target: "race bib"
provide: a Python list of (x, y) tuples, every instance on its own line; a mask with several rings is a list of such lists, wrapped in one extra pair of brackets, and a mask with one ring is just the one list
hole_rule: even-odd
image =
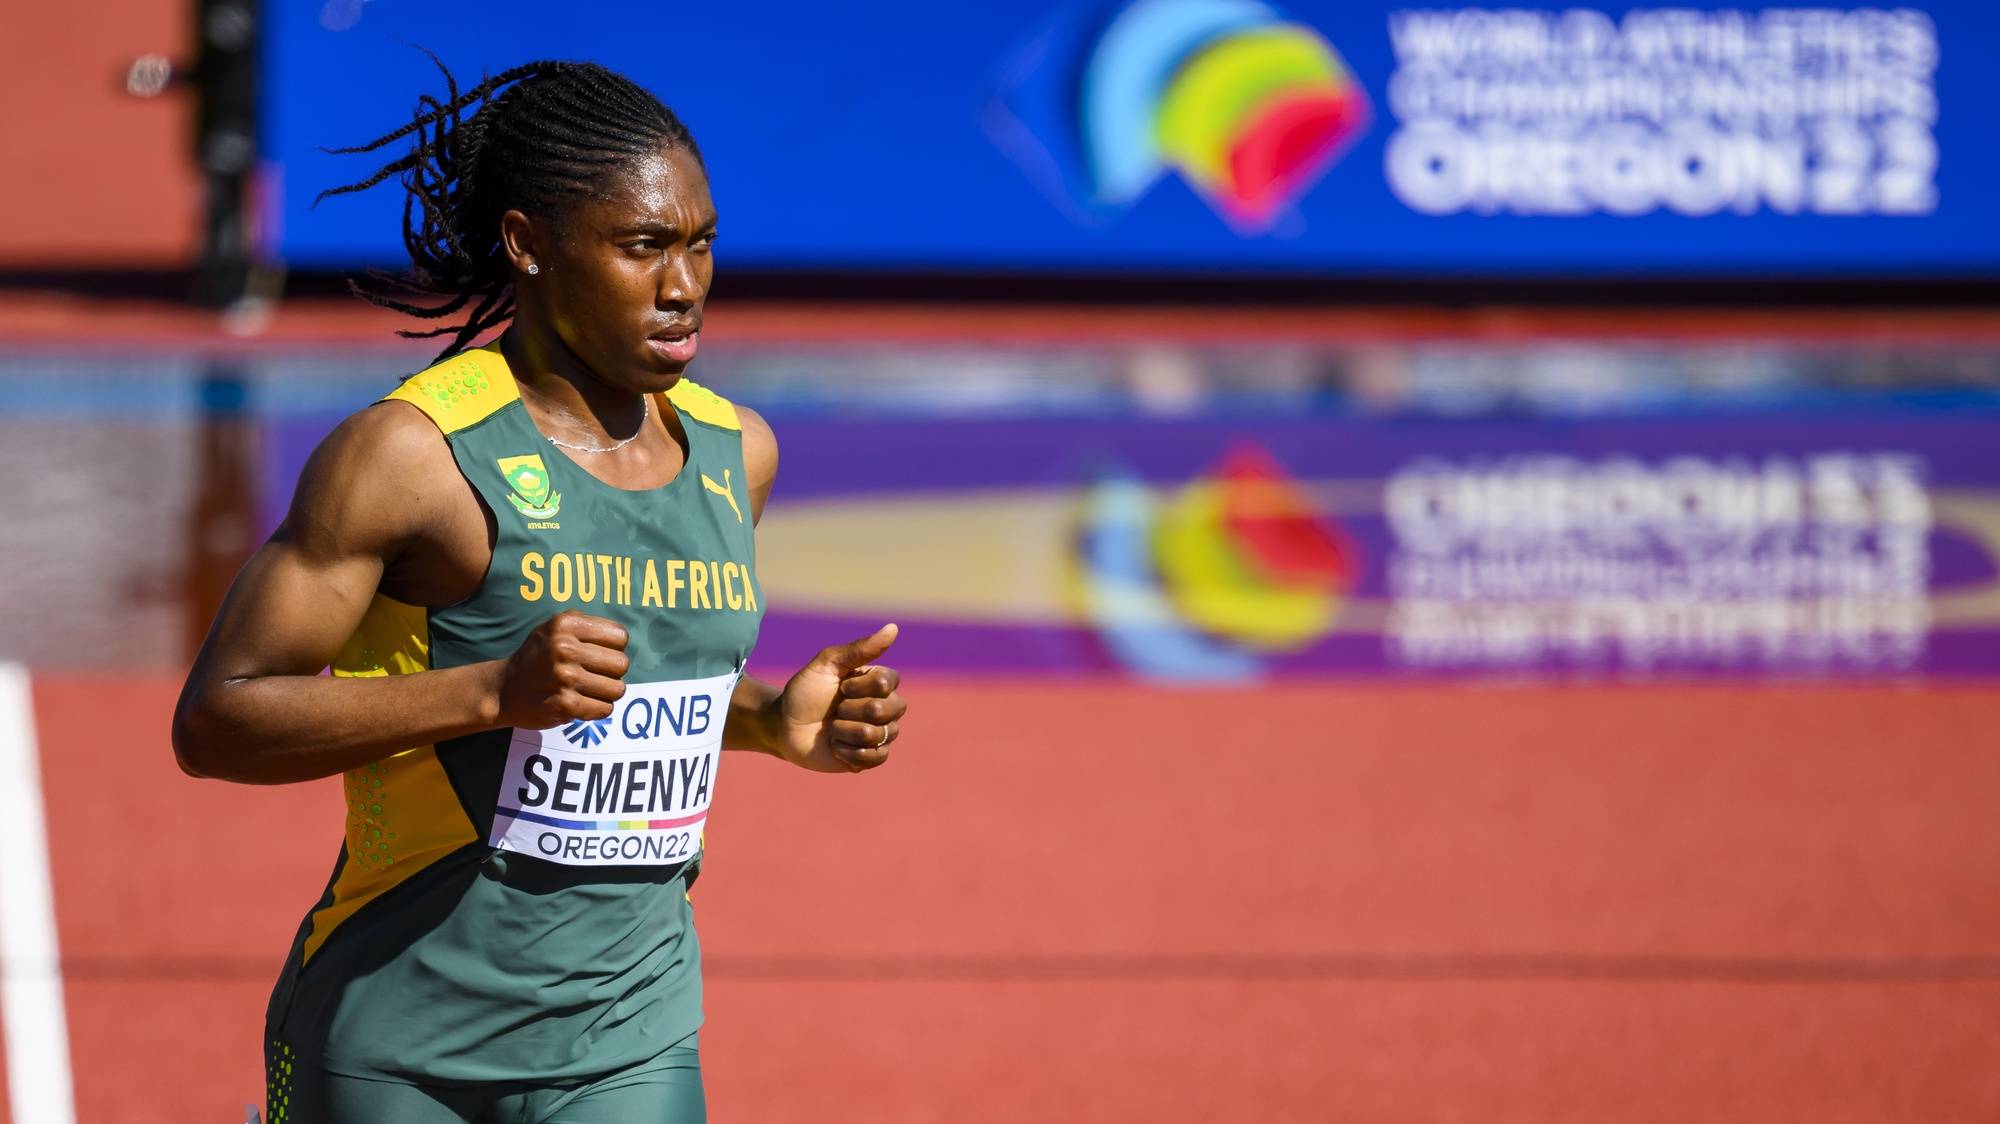
[(569, 865), (678, 865), (696, 856), (711, 802), (728, 705), (739, 674), (734, 672), (708, 679), (630, 684), (609, 718), (575, 722), (545, 730), (515, 729), (496, 806), (490, 846)]

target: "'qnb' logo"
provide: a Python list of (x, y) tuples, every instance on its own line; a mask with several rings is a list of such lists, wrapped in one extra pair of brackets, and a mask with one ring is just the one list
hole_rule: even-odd
[(1029, 173), (1088, 218), (1112, 217), (1137, 204), (1165, 174), (1175, 172), (1240, 233), (1262, 233), (1323, 175), (1368, 126), (1370, 102), (1331, 43), (1313, 27), (1287, 20), (1261, 0), (1131, 0), (1101, 23), (1086, 22), (1083, 7), (1073, 6), (1021, 53), (1005, 76), (993, 116), (994, 137)]
[(707, 694), (693, 694), (672, 698), (649, 699), (644, 696), (635, 697), (625, 705), (620, 720), (620, 728), (625, 737), (635, 741), (652, 739), (664, 736), (685, 737), (698, 736), (709, 731), (713, 712), (713, 700)]
[(595, 720), (576, 720), (565, 726), (562, 732), (564, 737), (571, 743), (589, 749), (604, 740), (611, 724), (609, 717)]

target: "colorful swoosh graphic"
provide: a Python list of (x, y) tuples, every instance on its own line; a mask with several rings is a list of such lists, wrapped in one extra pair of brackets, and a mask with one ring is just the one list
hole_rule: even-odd
[[(1231, 225), (1247, 235), (1266, 231), (1289, 203), (1311, 187), (1364, 131), (1371, 117), (1370, 102), (1331, 43), (1312, 27), (1284, 20), (1277, 10), (1255, 0), (1137, 0), (1118, 9), (1094, 36), (1062, 25), (1035, 40), (1002, 80), (1001, 106), (1014, 127), (1009, 135), (996, 137), (1036, 179), (1058, 181), (1082, 211), (1118, 213), (1139, 202), (1168, 171), (1176, 172)], [(1066, 112), (1056, 88), (1076, 90)]]

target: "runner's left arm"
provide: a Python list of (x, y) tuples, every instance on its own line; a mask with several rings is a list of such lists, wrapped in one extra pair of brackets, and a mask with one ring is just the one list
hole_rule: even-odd
[[(875, 663), (897, 638), (897, 626), (889, 623), (869, 636), (824, 649), (782, 687), (745, 675), (736, 686), (724, 735), (724, 748), (764, 752), (818, 772), (858, 772), (884, 764), (908, 706), (898, 693), (899, 675), (894, 669)], [(768, 424), (753, 410), (738, 405), (753, 521), (759, 521), (775, 480), (778, 464), (777, 441)]]

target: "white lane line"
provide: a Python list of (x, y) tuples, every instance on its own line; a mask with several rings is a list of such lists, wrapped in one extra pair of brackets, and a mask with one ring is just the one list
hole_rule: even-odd
[(0, 1023), (4, 1024), (6, 1069), (12, 1120), (20, 1124), (74, 1124), (74, 1113), (68, 1037), (29, 676), (20, 665), (0, 664)]

